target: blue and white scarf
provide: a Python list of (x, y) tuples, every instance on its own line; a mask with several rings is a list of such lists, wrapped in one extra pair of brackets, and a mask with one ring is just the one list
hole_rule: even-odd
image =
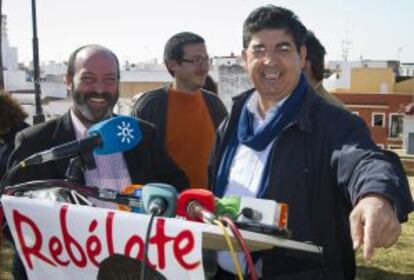
[[(230, 137), (230, 141), (224, 151), (217, 174), (216, 183), (214, 190), (216, 196), (221, 197), (224, 193), (225, 189), (228, 184), (228, 179), (231, 165), (238, 146), (241, 144), (245, 145), (256, 151), (261, 151), (265, 149), (293, 119), (295, 115), (299, 110), (302, 101), (308, 85), (305, 77), (302, 73), (299, 82), (297, 86), (292, 93), (278, 109), (266, 125), (258, 129), (255, 134), (253, 125), (254, 117), (252, 113), (247, 108), (247, 101), (245, 101), (240, 116), (237, 129)], [(268, 159), (265, 167), (258, 194), (258, 198), (262, 196), (267, 187), (269, 179), (269, 168), (270, 164)]]

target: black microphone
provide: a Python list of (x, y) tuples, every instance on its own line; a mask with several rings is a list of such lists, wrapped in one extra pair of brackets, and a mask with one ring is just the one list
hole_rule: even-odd
[(72, 141), (58, 146), (31, 156), (19, 163), (20, 168), (30, 165), (40, 164), (45, 162), (62, 158), (71, 157), (80, 154), (93, 152), (99, 155), (103, 155), (130, 150), (138, 144), (143, 137), (139, 128), (137, 120), (133, 118), (124, 116), (117, 116), (98, 123), (91, 127), (87, 132), (88, 136), (84, 139)]
[(261, 220), (263, 216), (261, 212), (257, 210), (250, 207), (245, 207), (241, 210), (241, 214), (245, 217), (253, 221), (259, 221)]
[(37, 153), (27, 158), (20, 163), (21, 167), (41, 164), (45, 162), (62, 158), (75, 156), (79, 153), (84, 152), (89, 152), (96, 148), (101, 147), (102, 143), (100, 135), (95, 134), (86, 138), (69, 142), (39, 153)]

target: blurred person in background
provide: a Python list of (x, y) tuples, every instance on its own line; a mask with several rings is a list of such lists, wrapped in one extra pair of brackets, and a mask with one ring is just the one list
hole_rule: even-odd
[(14, 148), (14, 140), (17, 133), (25, 128), (29, 126), (24, 120), (27, 118), (27, 114), (16, 100), (9, 93), (2, 91), (0, 94), (0, 179), (3, 177), (7, 169), (7, 162), (10, 155)]
[(326, 90), (323, 85), (324, 73), (324, 59), (326, 54), (326, 50), (312, 31), (308, 31), (305, 45), (307, 50), (306, 57), (305, 65), (303, 71), (308, 81), (309, 85), (313, 87), (316, 93), (317, 94), (322, 97), (331, 104), (340, 108), (345, 108), (344, 104), (333, 94)]
[(216, 95), (218, 95), (218, 85), (210, 75), (207, 75), (203, 89), (215, 94)]

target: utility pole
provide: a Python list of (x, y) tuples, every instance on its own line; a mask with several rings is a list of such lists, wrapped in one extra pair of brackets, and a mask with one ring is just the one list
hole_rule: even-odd
[(32, 0), (32, 13), (33, 35), (33, 57), (34, 89), (35, 99), (36, 113), (33, 118), (33, 124), (37, 124), (45, 121), (45, 117), (43, 113), (41, 102), (41, 93), (40, 78), (39, 55), (39, 50), (37, 34), (36, 8), (36, 0)]
[(0, 91), (4, 90), (4, 85), (3, 66), (3, 56), (2, 47), (3, 28), (3, 24), (2, 5), (2, 0), (0, 0)]

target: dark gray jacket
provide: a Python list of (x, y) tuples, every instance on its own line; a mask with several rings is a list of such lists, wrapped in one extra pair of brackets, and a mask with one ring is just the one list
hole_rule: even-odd
[[(156, 146), (155, 141), (156, 133), (154, 127), (150, 124), (142, 120), (138, 120), (139, 125), (143, 136), (142, 142), (134, 148), (123, 153), (124, 158), (131, 178), (131, 182), (135, 184), (144, 184), (152, 182), (161, 182), (170, 184), (176, 187), (178, 191), (188, 188), (188, 180), (183, 171), (177, 167), (167, 154), (163, 146)], [(14, 152), (10, 155), (9, 165), (13, 166), (25, 158), (34, 154), (71, 141), (76, 140), (75, 132), (71, 121), (69, 111), (62, 116), (41, 124), (26, 129), (17, 134), (16, 139), (16, 146)], [(63, 179), (69, 164), (69, 159), (66, 158), (48, 162), (41, 165), (36, 165), (21, 169), (14, 176), (12, 182), (14, 184), (35, 180), (52, 179)]]
[[(169, 86), (159, 88), (145, 93), (134, 103), (132, 110), (131, 115), (135, 117), (140, 118), (154, 124), (157, 131), (157, 144), (165, 144), (166, 134), (165, 136), (166, 126), (166, 122), (168, 106), (168, 94)], [(201, 91), (211, 117), (215, 129), (217, 129), (223, 120), (227, 115), (227, 111), (221, 100), (214, 94), (202, 89)]]
[[(270, 171), (269, 186), (265, 192), (263, 198), (287, 203), (289, 207), (288, 227), (293, 233), (292, 239), (299, 241), (310, 241), (324, 248), (323, 258), (303, 252), (279, 248), (263, 252), (264, 279), (286, 279), (295, 280), (304, 279), (349, 280), (355, 278), (355, 258), (350, 235), (349, 214), (360, 198), (370, 193), (378, 193), (386, 197), (393, 203), (400, 221), (406, 221), (408, 213), (413, 210), (413, 204), (406, 178), (398, 157), (391, 157), (378, 149), (371, 139), (369, 131), (362, 119), (355, 115), (329, 104), (308, 87), (300, 109), (292, 122), (288, 124), (275, 141), (269, 156), (271, 162)], [(235, 98), (231, 114), (223, 123), (218, 132), (209, 167), (209, 184), (214, 193), (218, 169), (231, 134), (236, 129), (242, 107), (252, 92), (251, 90)]]

